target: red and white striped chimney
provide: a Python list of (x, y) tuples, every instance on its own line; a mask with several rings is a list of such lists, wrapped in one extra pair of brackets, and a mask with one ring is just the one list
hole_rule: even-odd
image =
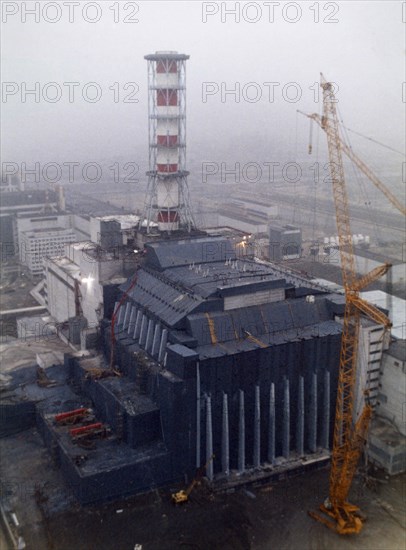
[(146, 217), (148, 230), (152, 220), (156, 221), (160, 231), (169, 231), (178, 230), (182, 221), (186, 221), (190, 230), (191, 222), (189, 212), (185, 212), (185, 206), (188, 210), (187, 197), (187, 178), (188, 173), (185, 169), (186, 155), (185, 131), (186, 127), (185, 102), (185, 62), (190, 56), (171, 51), (162, 51), (144, 57), (148, 62), (149, 123), (149, 186)]

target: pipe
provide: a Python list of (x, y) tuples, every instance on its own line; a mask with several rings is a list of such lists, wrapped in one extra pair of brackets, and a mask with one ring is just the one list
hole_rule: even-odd
[(80, 408), (65, 412), (57, 414), (56, 414), (54, 418), (56, 422), (58, 422), (77, 416), (81, 416), (87, 413), (89, 409), (81, 407), (83, 408)]
[(0, 317), (3, 316), (29, 312), (40, 312), (45, 310), (48, 308), (44, 305), (39, 305), (41, 306), (34, 306), (26, 307), (0, 311)]

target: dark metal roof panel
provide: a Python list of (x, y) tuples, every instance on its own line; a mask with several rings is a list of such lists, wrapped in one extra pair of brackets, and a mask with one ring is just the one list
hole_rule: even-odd
[(178, 241), (170, 241), (151, 243), (145, 245), (146, 250), (147, 264), (161, 270), (171, 267), (188, 265), (193, 263), (198, 264), (210, 262), (223, 261), (227, 258), (235, 258), (235, 252), (233, 251), (231, 243), (227, 239), (221, 238), (206, 237), (194, 239)]
[[(342, 331), (342, 325), (334, 321), (327, 321), (299, 329), (295, 328), (285, 331), (281, 331), (273, 334), (269, 334), (261, 338), (262, 342), (269, 344), (270, 347), (292, 342), (299, 342), (303, 340), (311, 340), (318, 337), (326, 337), (330, 335), (340, 335)], [(248, 339), (240, 339), (242, 340), (231, 341), (224, 343), (219, 343), (215, 345), (206, 344), (195, 349), (199, 354), (201, 359), (219, 357), (226, 355), (232, 355), (241, 352), (250, 351), (262, 348), (259, 344)]]
[[(246, 338), (248, 332), (265, 344), (271, 341), (271, 335), (282, 332), (286, 333), (292, 330), (299, 332), (310, 326), (322, 326), (326, 323), (330, 322), (327, 307), (320, 304), (316, 301), (312, 303), (308, 302), (304, 300), (291, 300), (266, 304), (222, 312), (213, 312), (208, 315), (212, 322), (212, 329), (217, 342), (227, 342)], [(208, 318), (204, 313), (195, 313), (187, 316), (187, 331), (202, 345), (210, 344), (212, 340)], [(289, 338), (293, 338), (290, 333)]]
[[(189, 295), (157, 278), (153, 275), (141, 269), (138, 272), (137, 282), (130, 292), (129, 297), (137, 304), (147, 309), (169, 326), (174, 326), (195, 309), (202, 301), (197, 297)], [(128, 281), (122, 288), (128, 288), (129, 284)]]

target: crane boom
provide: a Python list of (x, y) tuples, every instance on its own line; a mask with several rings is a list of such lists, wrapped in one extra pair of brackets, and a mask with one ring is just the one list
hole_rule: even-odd
[[(369, 179), (387, 198), (394, 207), (404, 215), (406, 215), (406, 207), (398, 199), (383, 183), (376, 175), (354, 152), (338, 135), (341, 150)], [(325, 131), (325, 125), (323, 125), (323, 121), (319, 114), (316, 113), (308, 114), (298, 110), (298, 112), (313, 120)]]
[(321, 118), (317, 115), (307, 115), (318, 122), (327, 135), (330, 174), (332, 182), (341, 262), (343, 284), (346, 298), (340, 354), (335, 421), (330, 476), (329, 497), (320, 509), (327, 516), (321, 516), (313, 512), (309, 514), (340, 534), (358, 533), (363, 528), (358, 507), (350, 504), (347, 500), (361, 451), (362, 443), (366, 436), (372, 412), (371, 406), (366, 403), (358, 419), (354, 419), (354, 387), (355, 387), (361, 314), (364, 314), (388, 328), (391, 324), (389, 319), (378, 309), (360, 298), (359, 291), (367, 285), (382, 276), (390, 268), (389, 263), (377, 268), (363, 277), (357, 279), (351, 234), (349, 205), (342, 158), (343, 144), (339, 134), (339, 123), (335, 106), (336, 102), (332, 84), (321, 75), (321, 87), (323, 91), (323, 114)]

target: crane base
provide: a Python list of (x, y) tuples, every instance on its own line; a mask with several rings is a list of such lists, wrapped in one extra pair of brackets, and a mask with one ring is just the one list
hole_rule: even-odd
[(314, 512), (308, 511), (309, 516), (327, 526), (328, 528), (341, 535), (357, 534), (362, 530), (365, 519), (361, 515), (358, 507), (349, 503), (345, 503), (344, 505), (338, 508), (333, 508), (329, 509), (323, 505), (320, 506), (320, 510), (324, 515)]

